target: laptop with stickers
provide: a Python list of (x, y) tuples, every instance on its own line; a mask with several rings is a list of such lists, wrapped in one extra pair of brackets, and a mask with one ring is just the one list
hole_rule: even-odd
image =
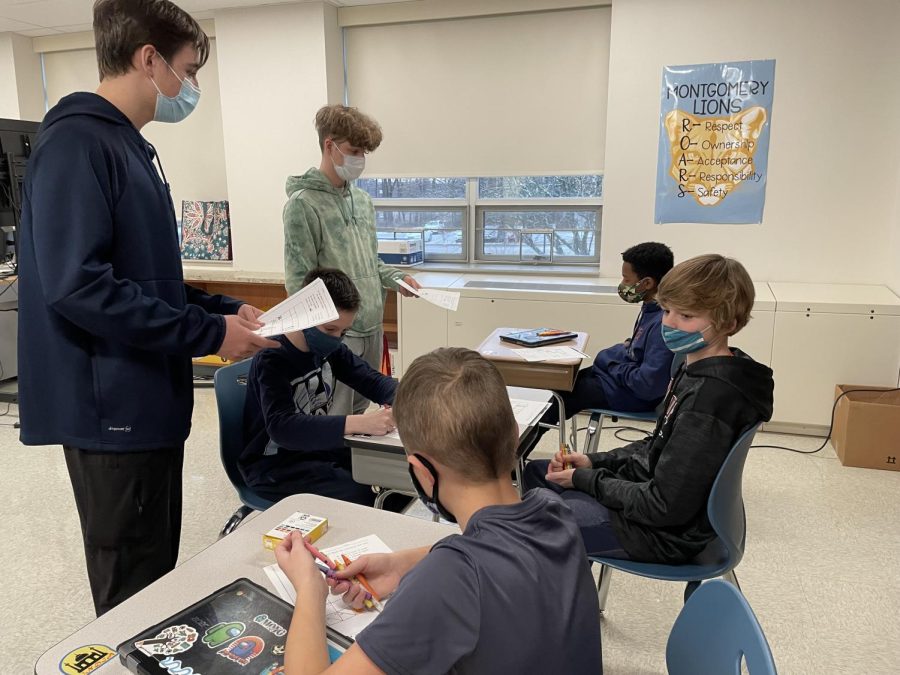
[[(284, 672), (285, 641), (293, 610), (292, 606), (246, 578), (241, 578), (182, 611), (122, 643), (117, 649), (121, 662), (135, 675), (245, 675), (252, 661), (251, 671), (263, 675), (278, 675)], [(353, 641), (328, 628), (329, 655), (333, 663)]]

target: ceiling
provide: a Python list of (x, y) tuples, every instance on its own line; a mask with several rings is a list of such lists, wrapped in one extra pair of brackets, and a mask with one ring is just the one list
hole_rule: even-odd
[[(0, 32), (14, 32), (30, 37), (34, 37), (91, 30), (93, 0), (0, 0)], [(188, 11), (198, 19), (213, 19), (213, 11), (219, 9), (320, 1), (318, 0), (175, 0), (176, 4)], [(340, 7), (406, 2), (411, 0), (325, 0)]]

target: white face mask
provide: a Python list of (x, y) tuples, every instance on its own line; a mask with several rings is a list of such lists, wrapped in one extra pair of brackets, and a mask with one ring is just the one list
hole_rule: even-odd
[(337, 165), (332, 156), (332, 160), (335, 172), (339, 178), (347, 182), (355, 180), (361, 175), (365, 168), (365, 156), (355, 156), (343, 154), (336, 144), (332, 145), (343, 158), (343, 165)]

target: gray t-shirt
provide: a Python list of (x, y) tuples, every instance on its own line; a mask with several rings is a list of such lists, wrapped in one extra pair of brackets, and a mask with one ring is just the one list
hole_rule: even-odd
[(598, 600), (582, 541), (570, 510), (555, 493), (542, 488), (530, 491), (520, 504), (485, 507), (474, 514), (462, 535), (452, 535), (436, 543), (429, 554), (401, 580), (400, 585), (381, 615), (356, 638), (360, 647), (377, 666), (388, 674), (503, 673), (537, 673), (596, 674), (602, 672)]

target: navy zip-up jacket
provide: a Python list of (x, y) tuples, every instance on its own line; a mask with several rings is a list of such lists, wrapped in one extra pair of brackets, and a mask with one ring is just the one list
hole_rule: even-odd
[(143, 450), (180, 445), (189, 435), (193, 401), (191, 357), (217, 352), (225, 336), (224, 314), (236, 313), (241, 303), (225, 296), (210, 296), (184, 284), (173, 206), (168, 187), (153, 164), (155, 151), (121, 111), (97, 94), (77, 93), (63, 98), (44, 118), (24, 182), (19, 254), (19, 388), (21, 440), (26, 445), (62, 444), (89, 450), (120, 451)]
[(285, 336), (274, 337), (282, 347), (261, 350), (253, 359), (248, 376), (244, 413), (244, 450), (239, 459), (238, 466), (248, 485), (276, 485), (285, 468), (305, 460), (334, 461), (334, 452), (345, 447), (344, 436), (346, 416), (329, 414), (333, 399), (335, 381), (339, 381), (378, 404), (392, 404), (398, 381), (375, 370), (343, 344), (324, 360), (310, 352), (302, 352)]
[(642, 303), (641, 311), (635, 324), (632, 337), (624, 343), (614, 345), (597, 353), (592, 370), (593, 374), (600, 379), (608, 407), (615, 410), (634, 412), (653, 411), (662, 400), (671, 377), (672, 352), (665, 346), (661, 333), (662, 309), (656, 302)]

